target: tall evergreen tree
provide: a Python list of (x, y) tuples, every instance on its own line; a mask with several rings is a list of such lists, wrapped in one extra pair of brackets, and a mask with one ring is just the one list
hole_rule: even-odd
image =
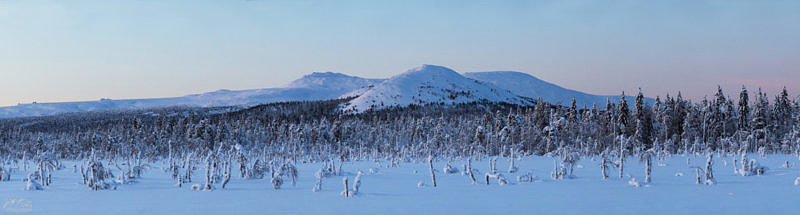
[(739, 130), (748, 130), (749, 126), (749, 119), (750, 111), (748, 94), (747, 90), (744, 85), (743, 87), (742, 85), (742, 91), (741, 91), (739, 96), (738, 111), (738, 122)]
[(629, 124), (629, 117), (630, 113), (626, 98), (624, 91), (623, 90), (616, 112), (615, 117), (616, 115), (615, 125), (617, 135), (624, 135), (628, 136), (630, 128), (628, 128)]
[(641, 146), (645, 150), (649, 150), (652, 146), (652, 115), (650, 109), (644, 102), (644, 98), (643, 94), (640, 89), (638, 94), (636, 98), (635, 107), (635, 113), (636, 127), (635, 134), (636, 140)]

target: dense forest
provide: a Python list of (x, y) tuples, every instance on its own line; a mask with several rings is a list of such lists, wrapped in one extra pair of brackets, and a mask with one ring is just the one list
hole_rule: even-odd
[(78, 159), (86, 157), (94, 149), (102, 157), (140, 155), (150, 159), (161, 159), (168, 156), (170, 146), (181, 152), (205, 153), (238, 145), (244, 149), (278, 155), (316, 159), (334, 153), (348, 159), (387, 157), (463, 156), (474, 154), (489, 156), (499, 155), (513, 150), (518, 153), (541, 155), (561, 149), (579, 152), (583, 155), (598, 155), (604, 152), (634, 154), (649, 150), (659, 153), (732, 152), (796, 153), (800, 148), (800, 135), (798, 101), (792, 101), (784, 89), (771, 102), (768, 96), (759, 90), (752, 100), (744, 87), (736, 102), (719, 90), (713, 98), (695, 102), (683, 99), (680, 94), (675, 97), (656, 98), (654, 104), (645, 103), (641, 92), (634, 101), (621, 100), (619, 104), (607, 103), (602, 106), (582, 107), (548, 103), (538, 99), (534, 106), (519, 106), (504, 104), (476, 103), (444, 106), (435, 104), (378, 110), (359, 114), (342, 113), (336, 110), (347, 99), (315, 102), (293, 102), (261, 105), (244, 109), (222, 108), (211, 109), (173, 108), (126, 112), (108, 112), (69, 114), (47, 117), (5, 119), (0, 122), (0, 155), (21, 158), (24, 154), (50, 152), (59, 158)]

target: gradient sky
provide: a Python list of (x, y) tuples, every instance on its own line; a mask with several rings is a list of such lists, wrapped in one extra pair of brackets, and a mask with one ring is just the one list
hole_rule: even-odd
[(770, 96), (786, 85), (794, 98), (800, 91), (800, 1), (638, 1), (409, 1), (318, 1), (296, 0), (279, 1), (241, 0), (215, 1), (107, 0), (81, 1), (0, 0), (0, 107), (19, 103), (179, 96), (222, 89), (244, 89), (278, 87), (311, 72), (330, 71), (371, 78), (389, 77), (421, 64), (444, 65), (461, 72), (512, 70), (528, 73), (561, 86), (595, 94), (618, 94), (623, 90), (633, 93), (641, 86), (647, 96), (674, 94), (680, 89), (686, 97), (695, 99), (715, 93), (717, 83), (729, 93), (737, 93), (743, 83), (753, 92), (761, 85)]

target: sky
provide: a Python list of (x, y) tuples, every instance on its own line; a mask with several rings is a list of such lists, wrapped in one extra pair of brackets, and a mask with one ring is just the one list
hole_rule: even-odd
[(800, 1), (714, 1), (692, 0), (655, 1), (472, 1), (468, 0), (436, 1), (411, 0), (397, 1), (230, 0), (218, 1), (138, 0), (134, 1), (100, 0), (45, 1), (37, 0), (0, 0), (0, 107), (19, 103), (167, 97), (225, 89), (248, 89), (278, 87), (309, 73), (329, 71), (370, 78), (387, 78), (422, 64), (443, 65), (460, 72), (507, 70), (524, 72), (564, 87), (590, 93), (616, 95), (623, 91), (635, 93), (639, 87), (649, 97), (682, 92), (684, 97), (698, 99), (715, 93), (719, 84), (728, 95), (737, 95), (743, 84), (752, 92), (761, 86), (767, 94), (774, 95), (785, 85), (793, 98), (800, 93)]

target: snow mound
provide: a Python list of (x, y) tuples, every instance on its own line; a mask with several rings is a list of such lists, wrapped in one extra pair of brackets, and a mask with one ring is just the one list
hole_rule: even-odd
[(525, 105), (531, 103), (525, 98), (514, 94), (496, 86), (467, 78), (456, 72), (446, 67), (431, 65), (423, 65), (390, 78), (362, 93), (343, 107), (344, 110), (361, 112), (372, 109), (380, 109), (390, 107), (403, 107), (411, 105), (422, 105), (434, 103), (449, 105), (476, 102), (501, 102)]

